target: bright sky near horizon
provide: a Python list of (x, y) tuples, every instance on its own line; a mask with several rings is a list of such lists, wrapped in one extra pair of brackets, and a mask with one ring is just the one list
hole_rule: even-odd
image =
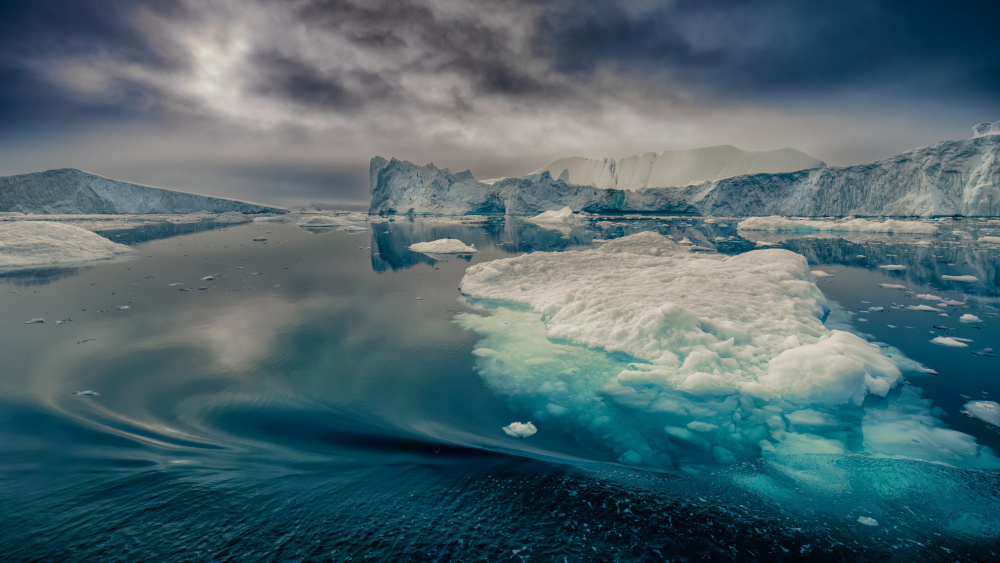
[(866, 162), (939, 140), (970, 137), (972, 124), (1000, 120), (1000, 5), (993, 0), (971, 0), (958, 6), (927, 0), (712, 1), (592, 0), (206, 0), (8, 0), (0, 5), (0, 176), (71, 166), (119, 179), (185, 191), (278, 203), (367, 200), (367, 161), (376, 154), (473, 172), (479, 178), (523, 174), (566, 156), (621, 157), (644, 152), (727, 144), (754, 151), (793, 146), (834, 166)]

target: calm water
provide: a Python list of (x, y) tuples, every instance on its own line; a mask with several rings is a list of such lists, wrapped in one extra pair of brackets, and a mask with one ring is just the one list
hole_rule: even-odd
[[(569, 430), (547, 429), (526, 440), (509, 439), (500, 427), (527, 416), (486, 386), (473, 367), (477, 336), (454, 323), (456, 313), (469, 310), (456, 289), (469, 264), (530, 251), (590, 248), (594, 241), (651, 229), (731, 254), (753, 249), (759, 240), (802, 253), (827, 276), (817, 282), (856, 330), (940, 372), (913, 380), (948, 425), (1000, 451), (1000, 433), (960, 412), (968, 399), (1000, 398), (998, 249), (976, 245), (977, 237), (1000, 233), (996, 222), (970, 220), (947, 223), (938, 237), (893, 235), (809, 238), (738, 232), (734, 222), (677, 218), (597, 221), (562, 232), (498, 219), (476, 224), (397, 220), (357, 234), (278, 223), (255, 223), (152, 240), (150, 233), (115, 233), (117, 240), (137, 241), (126, 258), (84, 268), (40, 270), (0, 276), (0, 561), (258, 560), (627, 561), (729, 559), (920, 560), (989, 560), (1000, 556), (1000, 475), (923, 462), (833, 455), (767, 459), (698, 476), (678, 476), (622, 466), (609, 453), (581, 445)], [(473, 258), (438, 261), (406, 249), (412, 242), (456, 237), (481, 249)], [(937, 334), (972, 339), (969, 348), (946, 348), (928, 343)], [(941, 280), (942, 275), (975, 274), (976, 284)], [(938, 305), (948, 316), (905, 308), (917, 304)], [(943, 306), (916, 296), (929, 293), (960, 303)], [(962, 313), (977, 314), (982, 323), (959, 323)], [(879, 527), (858, 524), (864, 514), (878, 519)]]

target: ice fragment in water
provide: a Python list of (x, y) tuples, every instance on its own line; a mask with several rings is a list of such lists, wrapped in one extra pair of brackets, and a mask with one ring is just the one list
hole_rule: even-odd
[(44, 323), (46, 319), (42, 318), (32, 318), (23, 322), (25, 323), (23, 324), (37, 324)]
[(478, 251), (472, 246), (467, 245), (463, 242), (457, 239), (444, 238), (429, 242), (416, 243), (409, 246), (410, 250), (415, 252), (441, 254), (470, 254)]
[(537, 432), (537, 429), (532, 422), (523, 423), (521, 422), (513, 422), (503, 428), (503, 431), (508, 435), (512, 437), (521, 438), (532, 436)]
[(996, 427), (1000, 427), (1000, 406), (997, 402), (981, 400), (971, 401), (965, 404), (963, 412), (968, 415), (983, 421)]
[(960, 348), (968, 347), (968, 344), (957, 339), (952, 337), (938, 336), (929, 341), (935, 344), (950, 347), (962, 347)]
[(976, 276), (968, 275), (942, 275), (940, 279), (961, 282), (972, 283), (980, 281)]
[(967, 323), (981, 323), (982, 321), (978, 316), (971, 314), (964, 314), (959, 318), (960, 322)]
[(865, 516), (861, 516), (858, 518), (858, 522), (864, 525), (874, 527), (879, 525), (878, 521), (873, 518)]
[(101, 394), (93, 390), (85, 390), (83, 391), (77, 391), (74, 393), (75, 395), (86, 396), (98, 396)]

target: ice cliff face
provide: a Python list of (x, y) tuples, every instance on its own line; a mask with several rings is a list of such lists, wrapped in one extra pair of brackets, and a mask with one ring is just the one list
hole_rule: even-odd
[(36, 214), (169, 214), (205, 211), (218, 213), (229, 212), (252, 213), (286, 213), (285, 209), (226, 199), (198, 195), (144, 186), (115, 180), (74, 169), (57, 169), (37, 173), (0, 177), (0, 212), (18, 212)]
[(404, 161), (376, 157), (371, 160), (370, 171), (371, 193), (370, 214), (398, 214), (409, 213), (451, 215), (502, 213), (525, 215), (534, 215), (553, 209), (568, 206), (574, 210), (595, 213), (631, 212), (696, 213), (696, 209), (685, 201), (676, 190), (642, 190), (630, 192), (575, 185), (554, 179), (546, 172), (524, 178), (506, 178), (490, 184), (477, 181), (469, 170), (457, 173), (430, 165), (420, 166)]
[(823, 162), (797, 150), (789, 148), (767, 151), (745, 151), (729, 145), (679, 151), (665, 151), (659, 154), (651, 152), (619, 159), (590, 159), (579, 157), (560, 159), (531, 174), (539, 174), (547, 171), (554, 177), (572, 184), (593, 186), (604, 189), (618, 189), (633, 191), (646, 188), (684, 186), (707, 181), (714, 181), (739, 175), (789, 172), (826, 166)]
[(594, 213), (695, 213), (718, 216), (952, 216), (1000, 216), (1000, 135), (988, 134), (966, 140), (944, 141), (872, 163), (845, 167), (823, 167), (795, 172), (741, 175), (684, 187), (646, 188), (633, 191), (577, 185), (552, 177), (547, 170), (527, 177), (502, 179), (490, 185), (476, 181), (469, 170), (458, 174), (431, 165), (420, 167), (407, 162), (376, 157), (371, 161), (371, 214), (414, 213), (452, 215), (487, 213), (534, 214), (569, 206), (572, 210)]
[(1000, 216), (1000, 135), (989, 135), (966, 140), (944, 141), (909, 151), (881, 161), (846, 167), (830, 167), (784, 174), (738, 176), (685, 189), (685, 198), (690, 201), (705, 215), (754, 216), (763, 215), (806, 216), (952, 216)]

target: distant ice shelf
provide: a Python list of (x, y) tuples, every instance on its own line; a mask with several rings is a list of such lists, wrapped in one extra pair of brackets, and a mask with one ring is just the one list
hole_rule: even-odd
[(235, 212), (248, 214), (271, 213), (287, 213), (284, 208), (150, 187), (112, 179), (75, 169), (67, 168), (19, 175), (0, 177), (0, 212), (18, 212), (32, 214), (183, 214), (204, 211), (215, 213)]
[(568, 207), (574, 212), (699, 214), (708, 216), (865, 217), (1000, 216), (1000, 134), (984, 134), (971, 139), (943, 141), (871, 163), (844, 167), (823, 166), (788, 172), (745, 174), (678, 187), (640, 187), (642, 182), (597, 183), (601, 187), (573, 183), (573, 173), (554, 177), (548, 168), (527, 177), (498, 179), (489, 183), (478, 182), (469, 170), (457, 173), (431, 165), (421, 166), (395, 159), (373, 158), (370, 167), (371, 199), (369, 213), (382, 215), (403, 214), (456, 215), (498, 213), (517, 215), (535, 215)]

